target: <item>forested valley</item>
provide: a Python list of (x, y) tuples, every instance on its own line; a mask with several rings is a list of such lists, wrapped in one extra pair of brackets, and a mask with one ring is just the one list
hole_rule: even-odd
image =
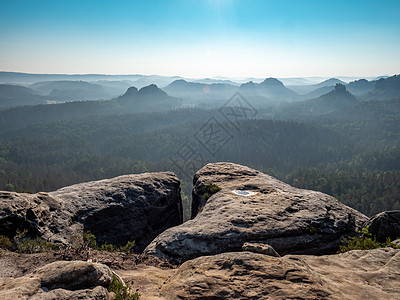
[(195, 171), (208, 162), (228, 161), (247, 165), (276, 177), (294, 186), (322, 191), (335, 197), (344, 203), (370, 216), (384, 210), (400, 209), (400, 97), (387, 100), (371, 100), (358, 102), (351, 106), (344, 105), (328, 110), (308, 110), (303, 102), (272, 107), (256, 107), (254, 116), (232, 120), (220, 108), (210, 109), (195, 107), (169, 109), (165, 111), (139, 112), (109, 109), (117, 105), (103, 102), (86, 101), (18, 107), (0, 111), (0, 189), (5, 190), (34, 193), (40, 191), (50, 191), (71, 184), (116, 176), (124, 174), (157, 171), (174, 171), (181, 180), (186, 217), (190, 216), (191, 182)]

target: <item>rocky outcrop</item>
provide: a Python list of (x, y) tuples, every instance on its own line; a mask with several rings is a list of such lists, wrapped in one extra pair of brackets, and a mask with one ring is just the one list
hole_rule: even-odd
[(168, 172), (119, 176), (115, 178), (78, 184), (67, 187), (48, 193), (29, 194), (5, 192), (0, 192), (0, 234), (7, 235), (12, 238), (17, 230), (27, 229), (30, 236), (40, 236), (50, 241), (68, 244), (74, 236), (79, 235), (84, 231), (90, 231), (95, 235), (99, 244), (108, 243), (119, 245), (123, 245), (132, 240), (136, 241), (135, 250), (141, 251), (159, 234), (168, 228), (182, 223), (182, 206), (180, 194), (180, 183), (175, 174)]
[(79, 261), (59, 261), (44, 266), (29, 274), (18, 278), (0, 278), (0, 298), (3, 299), (96, 299), (109, 299), (107, 288), (112, 283), (112, 272), (107, 266), (94, 263)]
[(133, 290), (139, 289), (142, 299), (252, 299), (360, 299), (400, 299), (400, 249), (385, 248), (365, 251), (352, 251), (342, 254), (319, 256), (289, 255), (282, 257), (275, 257), (249, 252), (236, 252), (224, 253), (213, 256), (206, 256), (185, 262), (176, 270), (164, 270), (155, 268), (140, 270), (125, 271), (121, 274), (124, 280), (133, 283)]
[(387, 238), (390, 238), (392, 241), (400, 238), (400, 210), (396, 210), (392, 211), (388, 211), (382, 212), (376, 215), (366, 222), (364, 226), (369, 226), (369, 232), (380, 242), (385, 242)]
[(248, 242), (269, 244), (280, 254), (324, 254), (337, 252), (341, 237), (352, 233), (367, 220), (366, 216), (344, 205), (332, 197), (322, 193), (313, 191), (298, 189), (284, 183), (272, 177), (247, 167), (231, 163), (214, 163), (205, 166), (195, 174), (194, 181), (192, 210), (195, 218), (179, 226), (168, 229), (157, 237), (146, 249), (146, 253), (165, 258), (173, 262), (181, 262), (201, 256), (241, 250), (244, 243)]

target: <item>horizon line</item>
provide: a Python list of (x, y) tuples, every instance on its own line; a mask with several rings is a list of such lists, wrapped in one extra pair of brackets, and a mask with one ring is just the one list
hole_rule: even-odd
[(0, 70), (0, 73), (12, 73), (16, 74), (37, 75), (55, 75), (78, 76), (89, 76), (93, 75), (104, 76), (149, 76), (172, 77), (176, 77), (194, 79), (208, 79), (225, 78), (230, 79), (234, 78), (239, 79), (246, 79), (253, 78), (257, 79), (274, 78), (283, 78), (287, 79), (294, 78), (327, 78), (331, 79), (340, 77), (343, 78), (376, 78), (384, 76), (390, 77), (393, 76), (400, 75), (400, 72), (396, 74), (391, 74), (369, 75), (338, 75), (332, 76), (320, 75), (304, 76), (300, 75), (290, 76), (273, 76), (269, 75), (265, 77), (251, 76), (224, 76), (220, 75), (208, 76), (203, 76), (199, 77), (195, 76), (169, 75), (164, 75), (152, 73), (148, 74), (142, 73), (46, 73), (29, 72), (19, 71), (10, 71)]

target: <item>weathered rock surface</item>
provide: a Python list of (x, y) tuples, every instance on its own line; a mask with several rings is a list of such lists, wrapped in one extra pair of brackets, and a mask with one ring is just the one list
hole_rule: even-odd
[(62, 188), (56, 191), (48, 193), (29, 194), (5, 192), (0, 192), (0, 234), (6, 235), (12, 238), (15, 234), (17, 229), (28, 229), (30, 236), (41, 236), (50, 241), (68, 244), (73, 236), (87, 230), (91, 231), (96, 237), (99, 244), (108, 243), (119, 245), (124, 245), (128, 241), (136, 240), (135, 250), (141, 251), (160, 233), (168, 228), (182, 223), (182, 206), (180, 194), (180, 183), (176, 175), (170, 172), (162, 172), (120, 176), (115, 178), (78, 184)]
[(176, 274), (170, 278), (159, 293), (167, 299), (326, 299), (329, 294), (325, 291), (317, 276), (308, 270), (306, 264), (300, 261), (275, 258), (269, 256), (247, 252), (233, 252), (210, 256), (201, 257), (184, 263), (178, 270)]
[[(193, 199), (192, 211), (196, 217), (181, 225), (168, 229), (157, 237), (146, 249), (146, 253), (162, 257), (174, 262), (181, 262), (201, 256), (233, 251), (240, 251), (245, 242), (262, 243), (269, 244), (280, 254), (320, 254), (335, 253), (340, 243), (340, 238), (354, 232), (356, 228), (362, 225), (368, 218), (362, 214), (344, 205), (332, 197), (322, 193), (308, 190), (297, 189), (272, 177), (250, 168), (232, 163), (215, 163), (208, 164), (196, 173), (194, 178)], [(208, 193), (206, 185), (211, 183), (218, 186), (222, 189), (214, 194), (206, 201), (204, 195)]]
[(124, 271), (121, 275), (125, 281), (132, 281), (133, 290), (139, 289), (142, 300), (151, 299), (298, 299), (377, 299), (400, 299), (400, 249), (385, 248), (365, 251), (352, 251), (342, 254), (321, 256), (289, 255), (282, 257), (275, 257), (247, 252), (236, 252), (224, 253), (213, 256), (206, 256), (185, 262), (176, 270), (163, 270), (155, 268), (143, 270)]
[(287, 259), (299, 259), (308, 265), (312, 271), (318, 274), (320, 278), (325, 290), (329, 291), (332, 299), (400, 299), (400, 250), (391, 248), (383, 248), (366, 251), (364, 250), (355, 250), (338, 255), (320, 256), (288, 256)]
[(0, 191), (0, 235), (5, 235), (12, 239), (16, 234), (17, 230), (28, 230), (28, 236), (41, 236), (47, 239), (51, 239), (56, 241), (67, 242), (66, 236), (70, 236), (80, 228), (79, 224), (74, 224), (73, 220), (73, 212), (68, 209), (63, 201), (50, 196), (46, 193), (29, 194)]
[(109, 299), (107, 288), (112, 283), (112, 272), (107, 266), (94, 263), (79, 261), (59, 261), (44, 266), (29, 274), (18, 278), (0, 278), (0, 299)]
[(382, 212), (376, 215), (366, 222), (364, 226), (369, 226), (369, 231), (372, 235), (376, 237), (377, 241), (385, 242), (388, 236), (392, 241), (400, 238), (400, 210), (396, 210), (392, 211), (388, 211)]
[(267, 244), (255, 243), (249, 243), (247, 242), (243, 244), (242, 249), (244, 251), (263, 254), (272, 256), (276, 257), (280, 257), (280, 256), (271, 246)]
[(147, 266), (142, 268), (136, 268), (132, 270), (121, 270), (117, 271), (118, 275), (123, 279), (125, 283), (131, 286), (133, 291), (139, 290), (140, 296), (140, 300), (160, 300), (169, 299), (171, 298), (161, 296), (160, 291), (170, 277), (176, 275), (176, 269), (162, 269), (158, 267), (151, 266)]

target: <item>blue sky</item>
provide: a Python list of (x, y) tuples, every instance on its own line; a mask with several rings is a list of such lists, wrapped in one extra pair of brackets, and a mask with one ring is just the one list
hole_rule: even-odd
[(114, 1), (92, 0), (12, 1), (0, 0), (0, 70), (36, 73), (88, 73), (177, 75), (189, 77), (209, 77), (214, 76), (245, 77), (352, 76), (371, 76), (400, 73), (400, 1), (374, 1), (284, 0), (280, 1), (260, 0), (214, 0)]

